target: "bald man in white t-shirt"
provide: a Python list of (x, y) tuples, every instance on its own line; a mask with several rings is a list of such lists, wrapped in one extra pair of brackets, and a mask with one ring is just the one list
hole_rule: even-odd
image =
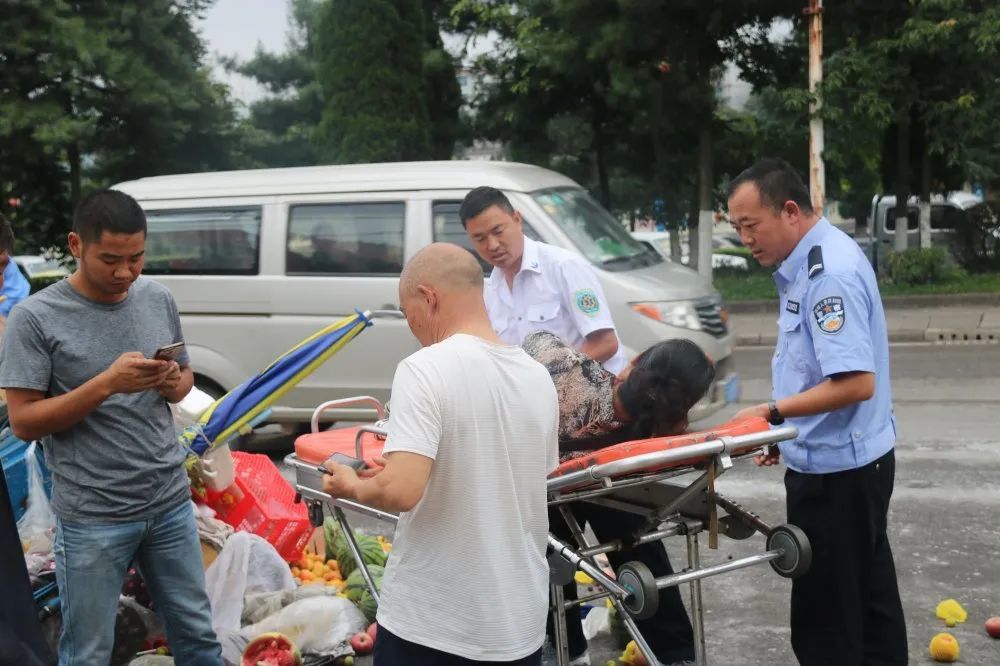
[(558, 403), (555, 389), (547, 371), (518, 347), (506, 344), (496, 336), (483, 305), (483, 273), (471, 253), (457, 246), (440, 243), (424, 248), (407, 264), (400, 278), (400, 302), (410, 327), (424, 348), (399, 363), (393, 384), (384, 469), (367, 478), (359, 478), (350, 467), (330, 463), (323, 484), (328, 493), (401, 514), (382, 584), (374, 658), (376, 666), (459, 664), (540, 665), (548, 595), (546, 476), (557, 464)]

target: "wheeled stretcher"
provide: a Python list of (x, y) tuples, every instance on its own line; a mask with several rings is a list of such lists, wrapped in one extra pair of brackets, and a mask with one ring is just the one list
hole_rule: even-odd
[[(633, 620), (652, 617), (658, 608), (659, 590), (687, 583), (690, 587), (690, 607), (697, 663), (706, 664), (704, 627), (700, 580), (766, 562), (782, 577), (797, 577), (807, 570), (812, 558), (806, 534), (793, 525), (768, 526), (760, 517), (715, 491), (715, 480), (734, 465), (733, 460), (796, 436), (795, 427), (770, 428), (765, 419), (755, 418), (726, 424), (707, 431), (624, 443), (600, 449), (562, 463), (548, 478), (549, 504), (564, 516), (576, 543), (570, 544), (550, 534), (551, 607), (554, 618), (554, 640), (559, 664), (568, 664), (565, 613), (581, 605), (608, 597), (648, 663), (657, 663), (650, 647)], [(395, 523), (397, 516), (350, 500), (333, 498), (322, 490), (322, 474), (317, 468), (335, 452), (365, 460), (370, 466), (381, 453), (385, 437), (385, 408), (373, 397), (359, 397), (323, 403), (313, 413), (311, 434), (301, 436), (285, 461), (295, 469), (297, 493), (308, 506), (311, 520), (316, 527), (323, 523), (325, 506), (340, 525), (375, 601), (379, 595), (363, 562), (344, 509)], [(686, 538), (688, 567), (671, 575), (656, 579), (641, 561), (626, 562), (612, 574), (598, 565), (597, 556), (672, 537)], [(626, 537), (602, 544), (589, 538), (569, 508), (575, 502), (589, 502), (642, 516), (642, 527)], [(699, 536), (706, 532), (710, 548), (717, 548), (719, 534), (738, 541), (760, 533), (766, 538), (763, 552), (708, 566), (700, 564)], [(373, 425), (319, 431), (320, 418), (326, 410), (361, 405), (373, 406), (380, 420)], [(565, 601), (561, 587), (573, 581), (577, 569), (593, 578), (599, 591), (577, 600)]]

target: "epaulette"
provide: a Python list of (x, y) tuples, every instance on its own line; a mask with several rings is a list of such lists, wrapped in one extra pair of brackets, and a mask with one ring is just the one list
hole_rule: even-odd
[(823, 272), (824, 268), (822, 252), (822, 247), (819, 245), (815, 245), (810, 250), (808, 254), (807, 267), (808, 278), (812, 278)]

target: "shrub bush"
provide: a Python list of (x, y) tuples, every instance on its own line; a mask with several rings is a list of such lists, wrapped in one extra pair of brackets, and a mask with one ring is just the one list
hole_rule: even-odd
[(886, 275), (893, 283), (903, 285), (921, 285), (947, 281), (960, 276), (961, 272), (945, 249), (940, 247), (933, 247), (926, 249), (911, 249), (901, 252), (893, 252), (888, 255), (886, 265)]
[(1000, 201), (988, 201), (973, 206), (966, 211), (966, 222), (957, 228), (955, 250), (957, 258), (963, 267), (971, 271), (1000, 271)]

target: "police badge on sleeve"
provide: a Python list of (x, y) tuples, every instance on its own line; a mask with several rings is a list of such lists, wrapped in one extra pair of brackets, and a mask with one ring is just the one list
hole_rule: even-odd
[(832, 296), (823, 299), (814, 305), (812, 312), (819, 328), (823, 333), (832, 334), (838, 333), (844, 326), (846, 314), (842, 297), (836, 296)]

